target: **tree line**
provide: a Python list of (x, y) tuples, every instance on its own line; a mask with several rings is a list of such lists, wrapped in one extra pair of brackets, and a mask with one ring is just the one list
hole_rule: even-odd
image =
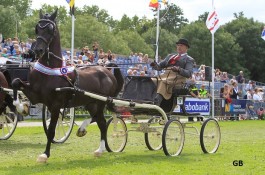
[[(92, 46), (93, 42), (98, 42), (101, 48), (105, 50), (110, 50), (114, 53), (124, 55), (128, 55), (132, 52), (140, 52), (148, 54), (150, 58), (154, 58), (155, 54), (156, 26), (156, 12), (154, 9), (154, 19), (147, 19), (145, 16), (141, 17), (135, 16), (130, 18), (125, 13), (120, 20), (116, 20), (105, 10), (93, 5), (75, 9), (75, 48), (80, 49), (85, 46)], [(265, 24), (251, 18), (246, 18), (243, 12), (235, 12), (233, 20), (221, 26), (215, 34), (215, 68), (237, 75), (240, 70), (244, 71), (245, 77), (256, 81), (265, 82), (265, 72), (263, 68), (265, 64), (265, 41), (261, 39), (260, 35)], [(179, 38), (183, 37), (189, 40), (191, 46), (189, 53), (196, 61), (197, 65), (203, 64), (211, 66), (212, 55), (211, 50), (211, 34), (206, 27), (205, 23), (208, 13), (201, 14), (196, 21), (190, 22), (185, 17), (182, 9), (174, 4), (170, 4), (167, 8), (160, 11), (159, 55), (162, 59), (169, 53), (175, 52), (175, 43)], [(35, 38), (35, 26), (39, 19), (39, 10), (34, 9), (30, 9), (32, 0), (6, 0), (0, 2), (0, 32), (5, 37), (14, 37), (18, 32), (18, 39), (25, 41), (29, 38)], [(71, 48), (71, 17), (69, 14), (69, 9), (61, 6), (52, 6), (45, 4), (42, 8), (43, 13), (52, 13), (57, 7), (59, 10), (57, 21), (60, 32), (62, 47), (67, 48)]]

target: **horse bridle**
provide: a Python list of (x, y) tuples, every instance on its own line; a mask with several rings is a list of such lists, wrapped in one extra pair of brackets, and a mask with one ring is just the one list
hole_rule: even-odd
[[(40, 19), (38, 23), (35, 28), (35, 33), (38, 34), (37, 27), (41, 28), (42, 29), (46, 28), (48, 26), (49, 28), (50, 23), (53, 27), (53, 29), (52, 36), (49, 41), (45, 38), (43, 36), (39, 36), (39, 34), (36, 39), (38, 40), (39, 39), (45, 42), (47, 46), (46, 50), (48, 53), (48, 58), (49, 60), (49, 55), (51, 55), (58, 59), (62, 60), (63, 59), (59, 57), (52, 52), (49, 51), (49, 46), (53, 39), (56, 35), (57, 31), (56, 30), (56, 23), (53, 21), (49, 19)], [(43, 22), (48, 22), (45, 25), (41, 26), (40, 23)]]

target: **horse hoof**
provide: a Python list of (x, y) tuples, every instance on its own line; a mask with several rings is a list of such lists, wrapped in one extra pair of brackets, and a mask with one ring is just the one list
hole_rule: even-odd
[(86, 135), (87, 133), (87, 131), (85, 130), (81, 131), (80, 128), (79, 128), (76, 134), (78, 137), (82, 137)]
[(38, 156), (40, 157), (37, 158), (37, 162), (40, 163), (46, 163), (48, 159), (47, 155), (46, 154), (42, 154)]
[(94, 156), (97, 157), (101, 157), (102, 156), (102, 152), (94, 152)]

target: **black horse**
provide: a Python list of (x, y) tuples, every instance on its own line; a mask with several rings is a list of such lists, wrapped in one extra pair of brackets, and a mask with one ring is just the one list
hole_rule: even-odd
[[(62, 58), (61, 50), (60, 37), (57, 25), (55, 21), (58, 9), (50, 15), (48, 14), (43, 15), (41, 10), (40, 13), (40, 20), (36, 26), (35, 31), (37, 36), (36, 40), (36, 44), (33, 50), (35, 53), (38, 60), (35, 64), (34, 69), (30, 72), (29, 79), (29, 83), (26, 83), (18, 79), (13, 80), (12, 84), (15, 95), (17, 90), (21, 90), (33, 104), (42, 103), (46, 105), (51, 113), (51, 121), (48, 129), (47, 138), (47, 144), (44, 153), (39, 156), (37, 161), (45, 163), (50, 155), (50, 147), (54, 137), (56, 125), (58, 119), (60, 108), (70, 107), (83, 106), (89, 111), (92, 118), (88, 124), (96, 121), (101, 133), (101, 140), (99, 149), (95, 151), (96, 154), (100, 154), (105, 150), (106, 130), (106, 121), (104, 117), (103, 111), (106, 105), (106, 102), (101, 101), (85, 96), (80, 93), (71, 91), (65, 91), (59, 92), (55, 90), (56, 88), (69, 87), (76, 87), (83, 90), (106, 96), (115, 97), (121, 91), (123, 84), (123, 78), (120, 69), (114, 69), (114, 74), (109, 70), (101, 66), (93, 66), (79, 69), (75, 69), (71, 66), (66, 66), (65, 62)], [(82, 132), (85, 128), (81, 128), (78, 132)]]

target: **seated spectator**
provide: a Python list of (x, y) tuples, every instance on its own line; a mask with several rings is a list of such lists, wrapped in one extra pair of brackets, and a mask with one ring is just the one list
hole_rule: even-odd
[(196, 72), (194, 75), (195, 82), (196, 81), (201, 81), (202, 77), (201, 79), (201, 75), (200, 72)]
[[(189, 88), (189, 92), (191, 96), (196, 98), (200, 98), (199, 90), (198, 89), (195, 84), (195, 81), (192, 80), (190, 85)], [(203, 121), (203, 117), (197, 117), (197, 121)], [(194, 121), (193, 118), (194, 117), (188, 117), (188, 121)]]
[(7, 58), (9, 57), (9, 54), (7, 53), (8, 49), (7, 48), (3, 48), (2, 51), (2, 52), (1, 56)]
[(138, 55), (138, 63), (142, 63), (143, 59), (143, 53), (140, 52)]
[(254, 90), (255, 89), (255, 85), (254, 81), (249, 80), (248, 85), (247, 83), (245, 89), (246, 91), (249, 90)]
[(134, 76), (138, 76), (138, 72), (135, 68), (132, 73), (133, 73)]
[(214, 78), (216, 82), (219, 82), (221, 80), (221, 76), (222, 72), (218, 69), (216, 69)]
[(265, 118), (265, 111), (263, 107), (260, 107), (257, 111), (258, 119), (260, 120), (264, 120)]
[(128, 69), (127, 72), (128, 77), (129, 76), (133, 76), (133, 72), (132, 69)]
[(146, 76), (145, 72), (144, 71), (140, 71), (139, 75), (142, 76)]
[(233, 75), (229, 82), (231, 84), (233, 84), (233, 82), (237, 82), (235, 75), (234, 77)]
[(99, 53), (99, 59), (103, 59), (105, 54), (102, 48), (101, 50), (100, 48)]
[(66, 55), (64, 55), (65, 60), (71, 60), (71, 51), (66, 51)]
[(247, 90), (246, 95), (247, 96), (243, 99), (252, 100), (253, 99), (253, 95), (254, 91), (251, 89), (252, 90)]
[(132, 63), (138, 63), (138, 53), (136, 53), (131, 57)]
[(94, 57), (93, 59), (96, 63), (98, 61), (99, 55), (98, 50), (99, 48), (99, 44), (96, 42), (94, 42), (93, 46), (92, 44), (93, 51), (93, 55)]
[(229, 76), (228, 78), (227, 72), (222, 72), (220, 82), (224, 83), (228, 83), (229, 81)]
[(142, 60), (143, 63), (149, 63), (149, 61), (148, 54), (145, 54)]
[(253, 96), (253, 100), (256, 101), (262, 102), (263, 100), (263, 90), (260, 88), (255, 88)]
[(202, 64), (202, 66), (201, 64), (198, 70), (199, 71), (204, 71), (205, 73), (205, 65)]
[(202, 84), (199, 90), (199, 95), (201, 98), (205, 98), (210, 97), (210, 95), (206, 89), (205, 88), (205, 84)]
[(243, 71), (240, 71), (238, 77), (237, 75), (236, 79), (238, 83), (243, 83), (245, 80), (244, 76)]
[(89, 51), (85, 51), (85, 55), (82, 57), (82, 61), (85, 62), (86, 61), (91, 62), (90, 58), (91, 56), (91, 52)]
[(112, 61), (113, 57), (111, 50), (108, 50), (107, 55), (107, 57), (110, 63)]

